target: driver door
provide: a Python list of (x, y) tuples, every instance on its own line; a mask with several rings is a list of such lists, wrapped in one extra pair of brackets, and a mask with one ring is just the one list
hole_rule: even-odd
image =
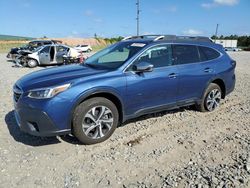
[(49, 64), (50, 62), (50, 46), (45, 46), (39, 53), (39, 58), (40, 64), (43, 64), (41, 65), (45, 64)]
[[(175, 105), (176, 101), (178, 78), (178, 71), (176, 67), (172, 65), (172, 54), (171, 45), (158, 45), (147, 50), (136, 60), (132, 64), (125, 72), (127, 81), (127, 90), (126, 94), (127, 96), (126, 107), (129, 111), (130, 114), (135, 114), (154, 111), (154, 110), (166, 107), (170, 105)], [(134, 65), (141, 62), (145, 62), (153, 65), (153, 72), (145, 72), (137, 73), (134, 69)]]

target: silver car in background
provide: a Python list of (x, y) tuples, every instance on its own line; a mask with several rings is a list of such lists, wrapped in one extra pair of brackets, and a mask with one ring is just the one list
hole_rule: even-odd
[(65, 45), (59, 44), (50, 44), (52, 45), (48, 45), (42, 46), (31, 52), (32, 51), (22, 51), (20, 55), (16, 58), (16, 62), (22, 65), (23, 66), (27, 66), (31, 68), (33, 68), (39, 65), (48, 65), (63, 64), (64, 62), (64, 57), (68, 57), (77, 58), (80, 54), (75, 49)]

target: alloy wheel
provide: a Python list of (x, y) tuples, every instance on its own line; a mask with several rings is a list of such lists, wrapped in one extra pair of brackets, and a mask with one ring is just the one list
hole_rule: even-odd
[(206, 106), (209, 111), (213, 111), (217, 106), (218, 108), (221, 98), (221, 91), (218, 89), (214, 89), (210, 91), (207, 96), (206, 102)]
[(92, 139), (98, 139), (103, 137), (109, 132), (113, 125), (113, 121), (114, 121), (112, 112), (108, 107), (104, 106), (94, 106), (96, 107), (92, 107), (85, 115), (83, 119), (82, 126), (82, 128), (86, 136), (90, 137)]

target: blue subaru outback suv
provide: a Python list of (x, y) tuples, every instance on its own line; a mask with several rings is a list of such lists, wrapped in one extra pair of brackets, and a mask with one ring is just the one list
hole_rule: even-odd
[(166, 35), (162, 36), (156, 35), (146, 36), (129, 37), (98, 52), (86, 60), (84, 64), (70, 65), (38, 71), (27, 75), (18, 80), (13, 88), (14, 94), (15, 117), (21, 130), (30, 134), (38, 136), (50, 136), (68, 134), (74, 134), (83, 144), (93, 144), (101, 142), (109, 138), (118, 125), (129, 119), (149, 113), (191, 105), (195, 105), (197, 109), (203, 112), (215, 110), (226, 95), (233, 91), (235, 84), (235, 70), (236, 62), (229, 57), (221, 45), (216, 44), (205, 37), (191, 37)]

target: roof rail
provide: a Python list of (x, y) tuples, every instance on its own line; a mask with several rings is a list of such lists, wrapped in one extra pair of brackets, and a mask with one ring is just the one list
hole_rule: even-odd
[(164, 35), (160, 36), (159, 36), (154, 39), (154, 41), (155, 41), (159, 40), (164, 39)]
[(133, 36), (127, 36), (129, 37), (125, 37), (121, 40), (124, 41), (130, 39), (132, 39)]
[(154, 39), (158, 37), (161, 37), (163, 35), (140, 35), (138, 36), (131, 36), (125, 37), (121, 40), (125, 41), (123, 40), (137, 39)]
[(193, 40), (207, 42), (213, 42), (209, 37), (199, 36), (184, 36), (168, 35), (142, 35), (138, 36), (132, 36), (126, 37), (123, 39), (121, 40), (125, 41), (123, 40), (138, 39), (153, 39), (153, 41), (164, 40)]
[(199, 36), (176, 36), (176, 39), (183, 40), (192, 40), (201, 41), (208, 42), (212, 42), (210, 38), (209, 37)]

